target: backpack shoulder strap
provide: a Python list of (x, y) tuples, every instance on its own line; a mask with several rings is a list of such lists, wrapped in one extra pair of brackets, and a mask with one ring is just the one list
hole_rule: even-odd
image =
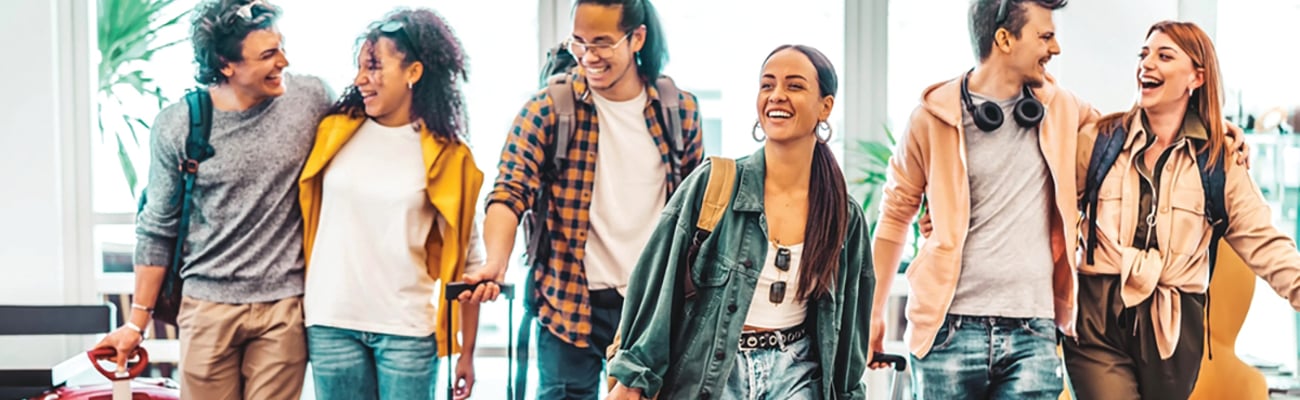
[(1212, 226), (1212, 234), (1209, 246), (1209, 273), (1212, 278), (1217, 256), (1217, 251), (1220, 240), (1226, 233), (1228, 222), (1228, 217), (1225, 204), (1225, 163), (1229, 162), (1226, 157), (1219, 157), (1219, 162), (1208, 168), (1209, 163), (1210, 151), (1204, 147), (1205, 143), (1201, 141), (1194, 141), (1197, 145), (1196, 159), (1202, 185), (1204, 190), (1205, 202), (1204, 210), (1207, 221)]
[(712, 168), (706, 187), (696, 227), (701, 231), (711, 233), (716, 227), (729, 205), (732, 195), (736, 171), (736, 165), (733, 159), (716, 156), (709, 157)]
[(175, 271), (179, 272), (183, 258), (184, 243), (188, 233), (190, 222), (193, 192), (197, 176), (198, 169), (201, 162), (215, 155), (215, 150), (209, 143), (212, 121), (212, 102), (209, 92), (205, 89), (194, 89), (185, 94), (185, 100), (188, 106), (190, 117), (189, 132), (187, 136), (185, 147), (185, 154), (178, 167), (182, 174), (182, 191), (179, 201), (180, 209), (176, 240), (171, 268)]
[(682, 278), (685, 299), (693, 298), (696, 293), (697, 289), (692, 278), (692, 264), (702, 245), (707, 238), (716, 227), (728, 208), (731, 199), (733, 195), (736, 172), (736, 165), (733, 159), (716, 156), (710, 156), (708, 161), (712, 166), (703, 197), (695, 230), (686, 259), (681, 262), (684, 267)]
[(656, 81), (656, 87), (662, 108), (662, 111), (665, 115), (664, 121), (666, 129), (665, 133), (668, 137), (674, 151), (678, 154), (683, 150), (684, 146), (682, 138), (684, 134), (681, 117), (681, 112), (680, 91), (671, 78), (665, 75), (661, 75)]
[(576, 130), (576, 121), (575, 116), (576, 100), (573, 92), (572, 85), (567, 73), (558, 73), (548, 78), (547, 92), (552, 101), (552, 111), (557, 117), (557, 123), (552, 132), (554, 136), (547, 144), (546, 157), (551, 171), (558, 172), (562, 165), (561, 161), (568, 158), (569, 143)]
[(1127, 136), (1127, 132), (1122, 123), (1116, 123), (1114, 128), (1098, 135), (1091, 154), (1085, 182), (1084, 207), (1090, 228), (1086, 245), (1086, 263), (1091, 264), (1095, 263), (1094, 255), (1097, 242), (1096, 231), (1096, 218), (1098, 199), (1098, 193), (1102, 184), (1122, 149)]

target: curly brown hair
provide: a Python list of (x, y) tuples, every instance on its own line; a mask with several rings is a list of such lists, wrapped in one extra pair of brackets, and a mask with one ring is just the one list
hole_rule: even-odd
[[(400, 8), (391, 12), (384, 18), (371, 24), (359, 40), (359, 44), (374, 44), (384, 36), (391, 40), (402, 57), (404, 67), (418, 61), (423, 64), (424, 72), (412, 88), (411, 113), (413, 120), (423, 124), (437, 139), (451, 141), (462, 140), (467, 131), (463, 97), (460, 84), (467, 81), (466, 55), (461, 44), (451, 28), (441, 16), (432, 10)], [(330, 110), (328, 114), (342, 114), (357, 118), (365, 118), (365, 109), (362, 96), (355, 85), (349, 85)], [(385, 26), (396, 26), (401, 28), (389, 29), (380, 29)]]
[(206, 85), (225, 83), (229, 79), (219, 71), (230, 63), (243, 61), (243, 41), (251, 32), (273, 28), (282, 13), (281, 9), (263, 0), (206, 0), (197, 6), (193, 14), (190, 36), (194, 53), (194, 61), (198, 68), (195, 78), (198, 83)]

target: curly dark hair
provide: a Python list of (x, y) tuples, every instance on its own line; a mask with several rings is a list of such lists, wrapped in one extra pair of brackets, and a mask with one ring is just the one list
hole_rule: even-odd
[[(403, 66), (416, 62), (422, 63), (425, 71), (412, 87), (411, 115), (413, 120), (423, 124), (436, 139), (451, 141), (464, 140), (467, 124), (460, 84), (467, 81), (466, 57), (461, 44), (448, 23), (436, 12), (425, 8), (415, 9), (399, 8), (378, 21), (371, 24), (364, 35), (358, 40), (359, 44), (372, 44), (370, 52), (374, 51), (373, 45), (382, 37), (389, 38), (403, 58)], [(343, 114), (355, 118), (365, 118), (363, 98), (356, 85), (350, 85), (344, 91), (341, 97), (330, 109), (329, 114)], [(400, 29), (380, 29), (386, 25), (393, 26), (393, 22), (400, 24)]]
[(243, 61), (243, 42), (250, 32), (272, 28), (282, 13), (281, 9), (262, 0), (206, 0), (197, 6), (193, 13), (190, 37), (194, 51), (194, 60), (198, 68), (195, 78), (198, 83), (206, 85), (226, 83), (228, 78), (220, 72), (228, 63)]

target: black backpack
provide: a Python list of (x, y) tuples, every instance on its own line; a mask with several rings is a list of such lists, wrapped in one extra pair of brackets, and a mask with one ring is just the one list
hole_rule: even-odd
[[(1100, 133), (1096, 139), (1087, 172), (1084, 193), (1080, 206), (1089, 225), (1089, 233), (1086, 239), (1086, 260), (1089, 265), (1095, 263), (1094, 254), (1098, 239), (1096, 232), (1097, 226), (1096, 217), (1098, 201), (1098, 193), (1102, 183), (1122, 149), (1127, 137), (1127, 132), (1122, 123), (1116, 123), (1114, 128), (1107, 132)], [(1212, 227), (1212, 234), (1209, 249), (1209, 273), (1212, 278), (1217, 255), (1217, 250), (1219, 242), (1226, 232), (1228, 221), (1224, 198), (1225, 176), (1224, 164), (1229, 161), (1220, 154), (1220, 161), (1212, 167), (1207, 167), (1211, 151), (1205, 150), (1206, 141), (1188, 138), (1196, 149), (1196, 162), (1204, 191), (1205, 201), (1205, 214), (1207, 221)]]

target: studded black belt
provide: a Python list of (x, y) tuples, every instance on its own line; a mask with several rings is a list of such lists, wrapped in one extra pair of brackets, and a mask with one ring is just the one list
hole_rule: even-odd
[(806, 329), (801, 325), (784, 330), (776, 330), (760, 332), (742, 332), (739, 342), (740, 349), (761, 349), (782, 348), (790, 344), (802, 339), (806, 336)]

